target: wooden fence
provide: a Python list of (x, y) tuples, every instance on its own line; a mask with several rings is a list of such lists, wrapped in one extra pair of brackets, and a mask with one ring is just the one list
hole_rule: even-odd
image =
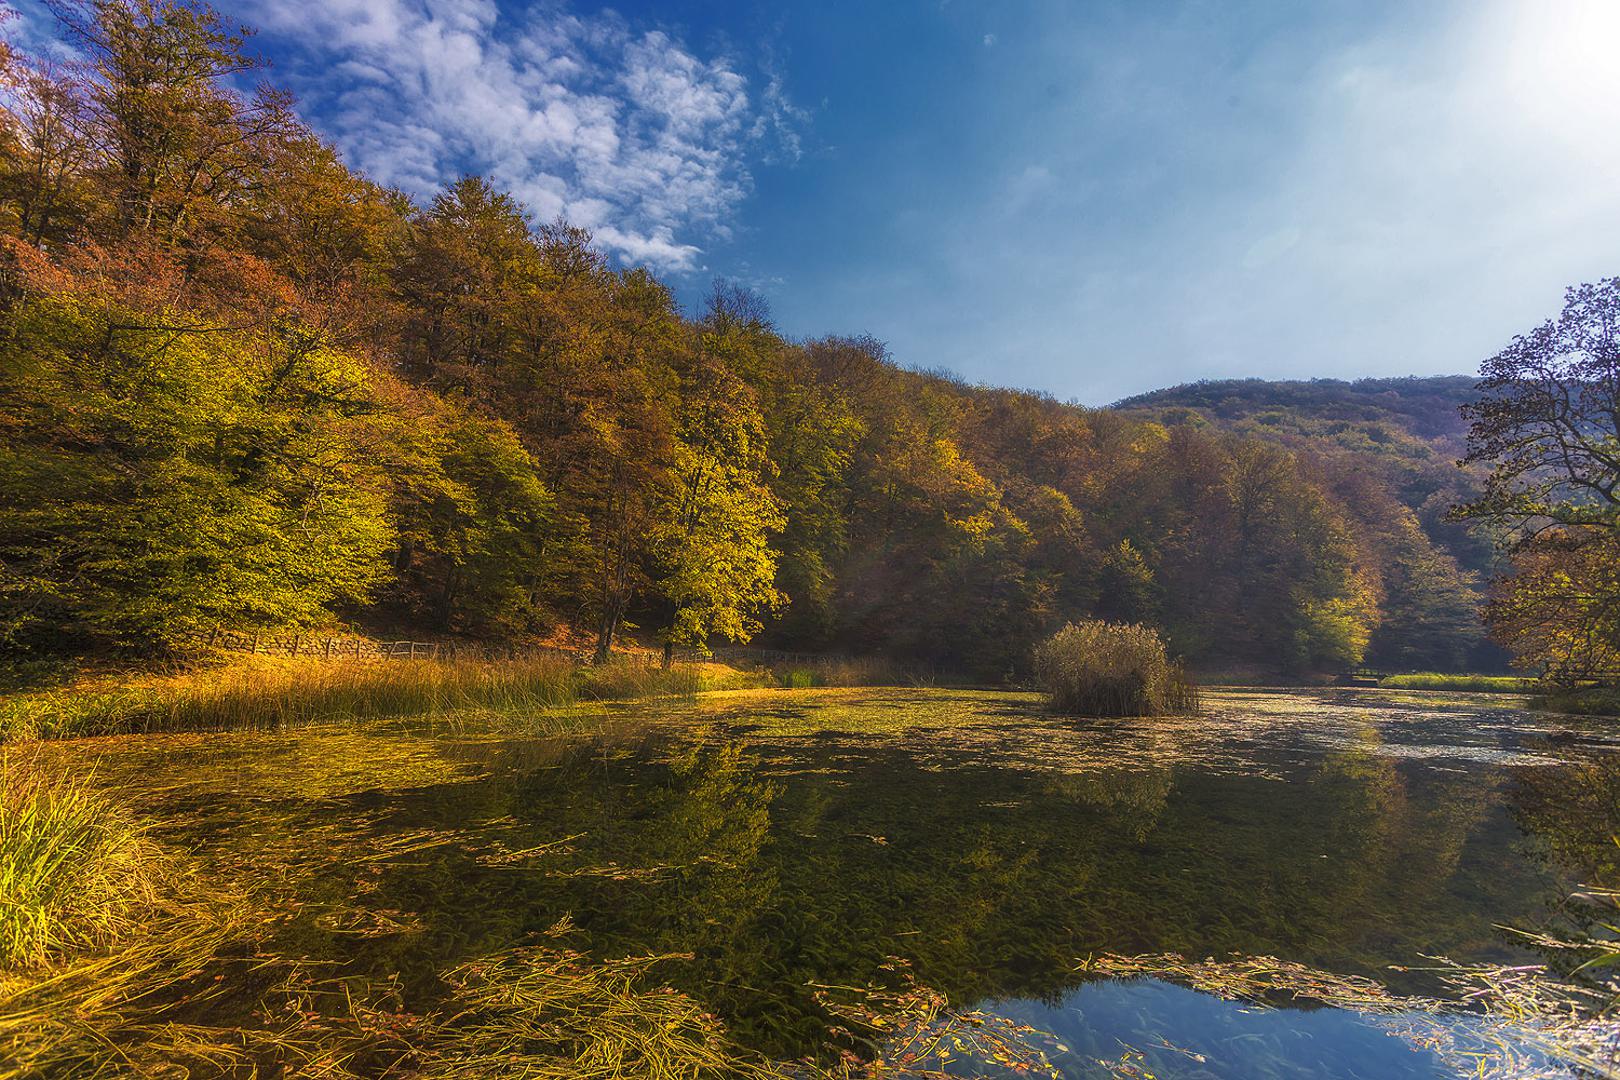
[(214, 629), (201, 639), (201, 643), (212, 649), (287, 657), (313, 657), (328, 660), (511, 659), (539, 654), (567, 656), (572, 659), (580, 658), (578, 653), (557, 647), (503, 645), (463, 642), (382, 641), (356, 636), (295, 633), (276, 633)]
[[(454, 659), (509, 660), (538, 655), (565, 656), (575, 661), (589, 662), (590, 653), (549, 646), (517, 645), (465, 642), (382, 641), (353, 635), (248, 631), (215, 628), (201, 638), (200, 643), (211, 649), (286, 657), (311, 657), (329, 660), (385, 660)], [(800, 652), (744, 647), (729, 647), (707, 650), (684, 648), (676, 650), (675, 659), (685, 662), (712, 660), (736, 664), (782, 665), (817, 665), (849, 662), (851, 658), (842, 654)], [(654, 662), (662, 661), (658, 654), (627, 654)]]

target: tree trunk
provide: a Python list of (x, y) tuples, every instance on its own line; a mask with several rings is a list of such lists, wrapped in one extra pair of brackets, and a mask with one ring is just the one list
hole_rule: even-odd
[(618, 618), (617, 612), (605, 611), (599, 624), (598, 637), (593, 661), (598, 664), (606, 662), (611, 655), (612, 641)]

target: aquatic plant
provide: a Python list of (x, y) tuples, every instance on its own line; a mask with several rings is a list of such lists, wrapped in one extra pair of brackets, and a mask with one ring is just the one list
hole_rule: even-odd
[(1426, 971), (1450, 992), (1446, 998), (1397, 995), (1372, 979), (1334, 974), (1274, 957), (1241, 955), (1193, 960), (1174, 953), (1125, 956), (1106, 954), (1080, 962), (1080, 972), (1112, 978), (1156, 978), (1260, 1008), (1302, 1003), (1325, 1005), (1374, 1017), (1391, 1034), (1430, 1051), (1459, 1069), (1459, 1075), (1509, 1080), (1556, 1075), (1543, 1067), (1548, 1060), (1578, 1068), (1582, 1076), (1620, 1078), (1620, 1019), (1609, 1010), (1606, 994), (1554, 979), (1543, 966), (1461, 966), (1438, 957)]
[(1169, 659), (1165, 645), (1155, 630), (1143, 625), (1089, 620), (1066, 626), (1037, 648), (1035, 655), (1035, 679), (1052, 709), (1068, 714), (1103, 717), (1150, 716), (1190, 712), (1197, 708), (1197, 691), (1179, 666)]
[(520, 1076), (537, 1080), (596, 1080), (640, 1076), (679, 1079), (711, 1076), (781, 1076), (753, 1063), (727, 1042), (719, 1020), (686, 995), (648, 981), (649, 970), (671, 957), (651, 956), (596, 962), (578, 952), (542, 947), (519, 948), (448, 971), (457, 1011), (437, 1022), (423, 1054), (425, 1075), (443, 1080), (477, 1080), (496, 1075)]
[(812, 984), (818, 1004), (838, 1023), (830, 1033), (861, 1052), (845, 1051), (836, 1063), (816, 1069), (817, 1080), (854, 1080), (895, 1075), (920, 1080), (985, 1073), (963, 1073), (966, 1065), (995, 1068), (995, 1075), (1061, 1078), (1063, 1074), (1050, 1060), (1051, 1053), (1066, 1053), (1069, 1048), (1048, 1033), (987, 1010), (950, 1008), (942, 993), (917, 981), (905, 960), (891, 958), (878, 969), (886, 980), (859, 987)]

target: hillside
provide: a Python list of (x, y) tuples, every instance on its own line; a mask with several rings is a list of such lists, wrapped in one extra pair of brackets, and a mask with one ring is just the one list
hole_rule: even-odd
[[(1366, 663), (1397, 669), (1466, 667), (1478, 653), (1477, 552), (1443, 516), (1461, 486), (1448, 402), (1426, 384), (1207, 384), (1109, 412), (904, 370), (870, 337), (786, 338), (759, 297), (724, 282), (692, 313), (647, 268), (617, 264), (582, 228), (536, 222), (512, 193), (467, 176), (420, 204), (352, 170), (269, 91), (244, 99), (228, 76), (251, 65), (240, 39), (188, 18), (156, 28), (114, 4), (85, 40), (101, 74), (92, 86), (58, 79), (47, 62), (10, 58), (26, 107), (0, 114), (0, 435), (0, 499), (19, 510), (0, 518), (0, 653), (30, 657), (182, 658), (221, 629), (286, 633), (348, 625), (396, 636), (514, 642), (589, 637), (601, 660), (629, 641), (653, 639), (669, 648), (758, 640), (783, 649), (885, 654), (916, 666), (998, 680), (1026, 669), (1033, 644), (1069, 621), (1091, 616), (1154, 624), (1186, 661), (1209, 670), (1339, 671)], [(173, 45), (200, 59), (175, 66), (160, 96), (122, 81), (153, 49)], [(76, 110), (72, 145), (58, 154), (43, 123), (64, 102)]]
[(1477, 397), (1476, 379), (1470, 375), (1366, 379), (1350, 382), (1332, 379), (1273, 381), (1254, 379), (1204, 381), (1159, 390), (1121, 400), (1112, 409), (1169, 425), (1190, 424), (1271, 440), (1318, 459), (1349, 459), (1380, 477), (1403, 504), (1416, 513), (1427, 535), (1455, 556), (1463, 567), (1480, 575), (1491, 572), (1496, 552), (1488, 537), (1446, 520), (1450, 507), (1475, 497), (1482, 473), (1457, 467), (1466, 450), (1467, 427), (1459, 408)]
[(1191, 410), (1224, 427), (1236, 427), (1249, 420), (1258, 426), (1334, 438), (1352, 431), (1365, 435), (1369, 444), (1380, 445), (1390, 432), (1401, 432), (1460, 458), (1467, 427), (1459, 415), (1459, 407), (1477, 397), (1475, 376), (1437, 376), (1431, 377), (1373, 378), (1350, 381), (1331, 379), (1293, 380), (1230, 379), (1190, 383), (1134, 396), (1115, 403), (1114, 409), (1133, 411)]

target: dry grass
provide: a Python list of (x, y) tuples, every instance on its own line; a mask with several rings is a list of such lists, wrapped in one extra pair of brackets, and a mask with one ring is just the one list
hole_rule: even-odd
[(1154, 716), (1196, 712), (1197, 692), (1180, 667), (1169, 659), (1164, 644), (1156, 632), (1147, 626), (1090, 620), (1066, 626), (1037, 648), (1035, 656), (1036, 681), (1053, 709), (1066, 714), (1099, 717)]
[(101, 677), (50, 689), (17, 693), (0, 700), (0, 742), (132, 732), (274, 728), (315, 721), (441, 714), (475, 711), (521, 714), (593, 701), (664, 696), (687, 697), (726, 684), (714, 665), (678, 664), (668, 669), (631, 657), (595, 667), (578, 665), (564, 655), (544, 654), (510, 660), (439, 660), (334, 662), (245, 658), (229, 664), (174, 673)]

